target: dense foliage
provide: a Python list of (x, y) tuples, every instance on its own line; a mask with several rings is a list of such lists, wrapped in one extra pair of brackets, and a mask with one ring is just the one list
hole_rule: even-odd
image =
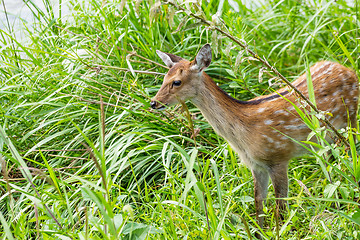
[[(43, 11), (29, 1), (25, 2), (34, 11), (34, 24), (23, 23), (22, 38), (15, 34), (11, 26), (6, 30), (0, 30), (1, 51), (0, 60), (0, 152), (1, 171), (0, 184), (0, 235), (4, 239), (251, 239), (257, 230), (253, 200), (253, 185), (250, 171), (240, 163), (235, 154), (223, 139), (217, 136), (195, 107), (189, 104), (187, 113), (178, 106), (159, 112), (150, 110), (149, 101), (160, 87), (166, 69), (155, 52), (156, 48), (191, 60), (203, 44), (211, 43), (214, 50), (213, 62), (207, 71), (221, 87), (234, 97), (245, 100), (271, 92), (283, 84), (272, 72), (268, 71), (243, 49), (215, 30), (213, 26), (219, 27), (247, 44), (249, 48), (265, 59), (291, 81), (302, 73), (307, 66), (324, 59), (336, 61), (353, 69), (360, 75), (360, 37), (359, 3), (342, 0), (334, 1), (267, 0), (262, 3), (244, 5), (241, 0), (225, 1), (221, 0), (177, 1), (187, 12), (180, 11), (172, 6), (159, 1), (89, 0), (69, 0), (70, 12), (66, 15), (52, 7), (49, 0), (43, 0), (47, 10)], [(277, 221), (274, 212), (274, 195), (271, 185), (266, 206), (266, 227), (261, 233), (265, 239), (356, 239), (360, 238), (359, 181), (360, 165), (354, 142), (350, 142), (351, 148), (324, 143), (315, 154), (293, 160), (290, 165), (289, 213), (281, 224)], [(187, 15), (191, 12), (214, 23), (210, 27)], [(335, 157), (329, 160), (324, 154), (329, 149)], [(342, 131), (345, 136), (358, 133), (354, 131)]]

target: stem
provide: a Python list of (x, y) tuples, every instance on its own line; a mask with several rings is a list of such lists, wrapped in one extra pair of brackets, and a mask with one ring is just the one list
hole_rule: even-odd
[[(267, 60), (260, 57), (253, 51), (243, 42), (238, 39), (227, 32), (214, 25), (215, 24), (203, 18), (199, 15), (193, 13), (176, 4), (175, 2), (166, 0), (164, 3), (169, 4), (176, 8), (176, 9), (180, 10), (189, 16), (199, 20), (206, 25), (210, 26), (210, 27), (224, 35), (243, 48), (253, 57), (255, 58), (273, 72), (284, 82), (302, 99), (317, 113), (320, 113), (316, 106), (304, 95), (293, 85), (292, 85), (290, 81), (285, 78), (276, 68), (269, 64)], [(337, 136), (347, 147), (351, 147), (347, 141), (336, 129), (326, 118), (322, 119), (317, 117), (319, 121), (325, 123)]]
[[(120, 71), (131, 72), (131, 70), (127, 68), (122, 68), (114, 66), (97, 65), (94, 66), (96, 66), (95, 68), (99, 69), (100, 67), (100, 71), (102, 68), (107, 69), (114, 69)], [(148, 74), (151, 75), (166, 75), (163, 73), (155, 72), (151, 71), (139, 70), (133, 70), (134, 73)], [(88, 66), (89, 68), (93, 68), (94, 70), (94, 67), (91, 67), (89, 64)]]

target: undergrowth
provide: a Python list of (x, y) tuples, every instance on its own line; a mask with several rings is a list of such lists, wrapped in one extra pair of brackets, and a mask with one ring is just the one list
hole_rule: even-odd
[[(46, 10), (39, 9), (32, 2), (26, 1), (34, 14), (34, 24), (23, 23), (23, 30), (6, 29), (0, 30), (1, 51), (0, 80), (1, 121), (0, 132), (1, 169), (0, 186), (0, 233), (3, 239), (252, 239), (258, 230), (255, 215), (252, 177), (250, 171), (240, 163), (235, 153), (222, 138), (218, 137), (193, 104), (188, 106), (194, 126), (189, 123), (186, 113), (178, 106), (159, 112), (150, 110), (149, 102), (160, 87), (166, 69), (155, 53), (157, 49), (191, 59), (203, 44), (211, 43), (214, 50), (213, 62), (207, 72), (220, 86), (235, 98), (243, 100), (270, 93), (284, 84), (272, 72), (267, 70), (239, 46), (210, 27), (167, 4), (158, 1), (90, 0), (69, 0), (70, 14), (60, 15), (49, 0), (44, 0)], [(336, 61), (355, 70), (360, 76), (359, 2), (335, 1), (269, 1), (250, 7), (239, 1), (210, 0), (206, 1), (177, 1), (187, 10), (212, 22), (243, 42), (291, 80), (303, 73), (308, 63), (313, 64), (321, 59)], [(339, 144), (325, 144), (309, 156), (292, 160), (289, 169), (289, 211), (282, 224), (276, 224), (274, 191), (270, 189), (265, 207), (266, 223), (261, 233), (265, 239), (358, 239), (360, 235), (359, 185), (359, 163), (355, 143), (350, 141), (350, 150)], [(332, 150), (334, 160), (323, 156), (325, 150)], [(358, 131), (343, 130), (342, 134), (347, 138)], [(13, 31), (21, 31), (25, 37), (20, 39)]]

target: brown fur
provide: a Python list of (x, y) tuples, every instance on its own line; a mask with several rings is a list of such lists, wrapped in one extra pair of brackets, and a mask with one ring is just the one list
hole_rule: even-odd
[[(294, 93), (287, 88), (283, 88), (272, 94), (255, 98), (246, 102), (237, 101), (222, 91), (206, 73), (195, 71), (194, 62), (182, 60), (173, 66), (165, 77), (163, 85), (153, 100), (153, 103), (161, 102), (162, 104), (171, 105), (183, 101), (190, 100), (198, 107), (217, 133), (226, 139), (233, 149), (238, 153), (240, 158), (251, 170), (254, 178), (255, 194), (255, 202), (259, 225), (263, 225), (263, 218), (258, 215), (263, 214), (263, 201), (266, 197), (269, 176), (272, 181), (279, 208), (284, 209), (286, 205), (282, 198), (287, 197), (288, 187), (287, 167), (290, 159), (304, 153), (304, 148), (294, 141), (305, 141), (311, 131), (301, 119), (290, 102), (301, 108), (301, 102)], [(323, 61), (311, 66), (310, 71), (318, 110), (331, 112), (332, 116), (326, 115), (330, 122), (338, 129), (347, 127), (349, 123), (355, 128), (356, 120), (359, 90), (357, 77), (353, 71), (337, 63)], [(308, 89), (306, 79), (307, 75), (305, 73), (292, 83), (306, 96), (308, 96)], [(181, 79), (182, 85), (178, 87), (171, 87), (173, 81)]]

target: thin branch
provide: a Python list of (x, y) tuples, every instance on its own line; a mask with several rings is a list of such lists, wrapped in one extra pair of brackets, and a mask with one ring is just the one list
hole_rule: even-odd
[[(100, 67), (101, 68), (115, 69), (116, 70), (130, 72), (130, 69), (117, 67), (113, 66), (97, 65), (96, 65), (97, 66), (96, 68)], [(166, 75), (163, 73), (149, 71), (137, 70), (133, 70), (134, 73), (148, 74), (153, 75)]]
[[(172, 6), (190, 16), (201, 21), (204, 24), (210, 27), (224, 35), (243, 48), (251, 55), (263, 64), (270, 70), (273, 72), (292, 89), (293, 89), (295, 93), (307, 103), (316, 113), (320, 113), (316, 106), (304, 95), (286, 78), (274, 67), (264, 58), (264, 59), (259, 56), (253, 51), (249, 49), (245, 41), (241, 41), (227, 32), (214, 25), (214, 23), (207, 20), (198, 15), (188, 11), (174, 2), (165, 0), (164, 3), (172, 5)], [(326, 124), (337, 136), (347, 147), (351, 147), (347, 141), (326, 118), (322, 119), (318, 118), (318, 120)]]
[[(131, 56), (129, 57), (134, 56), (140, 58), (147, 61), (148, 62), (161, 67), (169, 69), (168, 67), (155, 61), (151, 60), (140, 55), (136, 52), (132, 52), (128, 50), (124, 50), (124, 49), (118, 47), (118, 50), (125, 51)], [(87, 38), (92, 40), (95, 41), (87, 36), (75, 33), (67, 29), (61, 27), (57, 25), (54, 26), (65, 31), (73, 35), (83, 38)], [(140, 73), (158, 75), (166, 75), (162, 73), (161, 73), (146, 71), (134, 70), (135, 73)], [(111, 68), (116, 69), (122, 71), (130, 71), (130, 70), (125, 68), (121, 68), (109, 66), (103, 66), (98, 65), (99, 67), (106, 68)], [(109, 47), (109, 46), (105, 41), (101, 41), (101, 39), (99, 39), (101, 42), (105, 44)], [(90, 66), (86, 64), (89, 68)]]
[[(5, 182), (5, 184), (8, 180), (10, 182), (13, 181), (23, 181), (27, 179), (25, 178), (8, 178), (7, 181), (0, 179), (0, 182)], [(16, 191), (11, 191), (14, 192), (18, 192)]]
[[(63, 96), (73, 97), (82, 101), (93, 104), (99, 104), (99, 105), (101, 104), (100, 101), (98, 101), (92, 100), (94, 101), (88, 100), (79, 96), (68, 94), (63, 93), (59, 92), (58, 94), (65, 95)], [(109, 103), (104, 102), (103, 104), (109, 106), (116, 107), (120, 107), (120, 106)]]
[[(43, 203), (43, 207), (44, 206), (51, 217), (60, 228), (62, 231), (63, 227), (62, 226), (57, 219), (53, 213), (47, 205), (46, 203)], [(24, 175), (27, 180), (31, 185), (35, 192), (38, 198), (42, 201), (43, 201), (40, 194), (36, 188), (36, 187), (32, 181), (29, 177), (28, 175), (24, 174)]]
[(3, 178), (4, 178), (6, 182), (6, 186), (8, 193), (9, 198), (11, 206), (13, 207), (14, 205), (14, 199), (12, 193), (11, 195), (11, 190), (9, 182), (10, 180), (8, 174), (7, 166), (5, 161), (1, 155), (0, 157), (0, 161), (3, 174)]
[(70, 151), (87, 151), (87, 149), (45, 149), (43, 150), (35, 149), (31, 151), (51, 152), (55, 152)]
[[(83, 160), (88, 160), (88, 158), (77, 157), (67, 156), (52, 154), (48, 154), (48, 156), (54, 157), (58, 157), (70, 159)], [(75, 167), (69, 167), (72, 168), (77, 168)]]
[(146, 60), (146, 61), (159, 66), (164, 68), (168, 69), (170, 68), (164, 65), (154, 61), (146, 58), (140, 55), (135, 52), (130, 54), (132, 55), (130, 56), (135, 56), (144, 60)]
[(102, 180), (102, 182), (104, 186), (105, 191), (108, 192), (106, 181), (104, 177), (104, 173), (103, 170), (100, 165), (94, 153), (93, 154), (93, 150), (85, 143), (84, 142), (80, 143), (86, 148), (88, 153), (89, 153), (90, 157), (93, 161), (95, 165), (98, 170)]

